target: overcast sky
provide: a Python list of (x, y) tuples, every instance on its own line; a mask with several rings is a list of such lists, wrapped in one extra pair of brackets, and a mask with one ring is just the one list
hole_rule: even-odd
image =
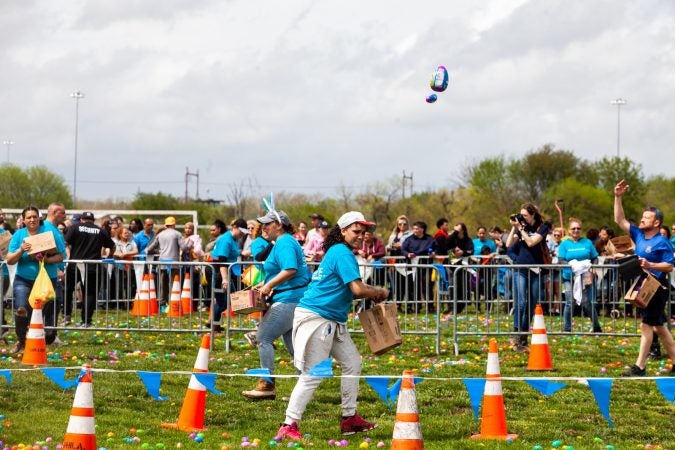
[[(253, 177), (263, 191), (314, 192), (331, 195), (340, 184), (360, 190), (366, 184), (413, 172), (416, 189), (456, 186), (463, 168), (490, 156), (518, 157), (549, 142), (591, 161), (617, 154), (617, 108), (609, 102), (620, 97), (628, 101), (621, 109), (621, 154), (643, 165), (645, 175), (675, 176), (675, 2), (668, 0), (621, 1), (517, 0), (471, 1), (309, 1), (189, 0), (29, 1), (0, 0), (0, 139), (12, 142), (9, 161), (23, 167), (44, 163), (73, 186), (76, 101), (69, 94), (79, 90), (86, 95), (79, 103), (79, 134), (77, 158), (78, 199), (131, 198), (138, 191), (184, 195), (186, 167), (200, 175), (199, 196), (225, 200), (231, 185)], [(425, 103), (431, 75), (439, 63), (449, 68), (451, 84), (434, 105)], [(7, 145), (3, 145), (0, 161), (6, 161)]]

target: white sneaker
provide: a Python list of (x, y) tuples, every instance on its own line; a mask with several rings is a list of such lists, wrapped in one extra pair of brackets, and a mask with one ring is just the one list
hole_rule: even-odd
[(51, 344), (51, 345), (56, 346), (60, 346), (64, 344), (57, 335), (54, 340)]

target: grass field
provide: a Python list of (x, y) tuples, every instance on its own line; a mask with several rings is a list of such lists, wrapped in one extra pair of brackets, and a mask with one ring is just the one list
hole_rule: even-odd
[[(363, 374), (399, 377), (404, 369), (412, 369), (425, 380), (416, 386), (425, 449), (527, 449), (556, 447), (571, 449), (675, 449), (675, 404), (667, 402), (652, 380), (626, 380), (619, 377), (626, 364), (634, 363), (639, 339), (607, 336), (549, 336), (555, 372), (527, 373), (527, 355), (512, 352), (508, 336), (498, 338), (503, 389), (509, 432), (521, 435), (513, 443), (469, 440), (480, 429), (480, 422), (475, 420), (463, 378), (485, 378), (488, 338), (482, 337), (461, 340), (459, 357), (454, 356), (448, 334), (438, 356), (432, 338), (405, 336), (403, 346), (381, 357), (370, 356), (362, 336), (354, 337), (364, 357)], [(208, 394), (203, 442), (195, 442), (188, 433), (160, 428), (162, 422), (176, 422), (190, 376), (192, 370), (201, 338), (198, 334), (121, 333), (74, 329), (60, 335), (65, 345), (49, 349), (49, 367), (79, 367), (86, 362), (94, 368), (93, 384), (98, 447), (113, 449), (164, 449), (168, 448), (203, 449), (242, 448), (242, 438), (259, 439), (261, 448), (269, 448), (283, 415), (295, 380), (286, 377), (277, 381), (277, 401), (251, 402), (240, 396), (240, 391), (254, 387), (256, 379), (243, 375), (248, 368), (259, 368), (257, 353), (239, 335), (231, 342), (232, 350), (226, 354), (224, 338), (217, 336), (210, 356), (209, 371), (219, 374), (215, 385), (224, 395)], [(0, 376), (0, 449), (23, 445), (55, 449), (65, 435), (75, 389), (63, 391), (38, 369), (28, 368), (6, 354), (10, 345), (0, 345), (0, 370), (10, 370), (11, 385)], [(344, 439), (339, 433), (339, 367), (334, 363), (334, 378), (326, 379), (318, 389), (300, 425), (301, 432), (309, 434), (305, 448), (333, 448), (327, 441)], [(362, 379), (358, 413), (380, 426), (367, 434), (346, 437), (349, 448), (375, 448), (380, 441), (390, 448), (396, 406), (389, 409)], [(598, 377), (614, 378), (610, 407), (613, 430), (603, 417), (588, 386), (579, 379)], [(521, 380), (509, 378), (566, 377), (566, 388), (546, 397)], [(165, 402), (151, 399), (135, 371), (162, 372), (161, 395), (170, 397)], [(287, 352), (278, 342), (277, 374), (294, 375)], [(670, 363), (666, 361), (650, 361), (647, 376), (656, 376)], [(68, 370), (65, 378), (75, 378), (78, 370)]]

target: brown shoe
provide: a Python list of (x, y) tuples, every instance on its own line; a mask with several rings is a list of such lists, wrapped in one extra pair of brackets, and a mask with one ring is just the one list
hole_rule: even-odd
[(12, 348), (10, 350), (10, 354), (16, 354), (22, 352), (24, 349), (24, 344), (20, 342), (16, 342)]
[(275, 384), (267, 381), (261, 378), (258, 383), (255, 389), (246, 391), (242, 391), (242, 395), (247, 398), (253, 400), (274, 400), (276, 397)]

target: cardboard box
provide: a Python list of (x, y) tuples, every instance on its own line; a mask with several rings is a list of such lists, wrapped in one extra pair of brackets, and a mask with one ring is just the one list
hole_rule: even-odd
[(233, 312), (239, 314), (249, 314), (258, 311), (264, 311), (267, 309), (266, 298), (262, 296), (258, 290), (252, 289), (248, 289), (244, 290), (240, 290), (230, 294), (230, 305)]
[(27, 254), (32, 255), (39, 253), (47, 253), (55, 251), (57, 247), (55, 242), (53, 233), (50, 230), (45, 232), (41, 233), (31, 236), (25, 238), (23, 242), (27, 242), (31, 244), (31, 249)]
[(605, 247), (609, 255), (613, 255), (617, 253), (626, 254), (633, 254), (635, 249), (635, 245), (631, 238), (627, 234), (622, 236), (618, 236), (610, 240)]
[(7, 231), (1, 234), (0, 235), (0, 258), (5, 259), (6, 256), (8, 252), (8, 248), (12, 237), (12, 234)]
[(659, 281), (649, 273), (646, 272), (634, 281), (624, 297), (625, 299), (637, 307), (645, 309), (658, 289), (662, 287)]
[(395, 347), (399, 346), (402, 342), (402, 338), (397, 316), (397, 308), (395, 303), (381, 303), (375, 305), (370, 309), (364, 310), (359, 313), (359, 318), (371, 352), (376, 355), (380, 355)]

